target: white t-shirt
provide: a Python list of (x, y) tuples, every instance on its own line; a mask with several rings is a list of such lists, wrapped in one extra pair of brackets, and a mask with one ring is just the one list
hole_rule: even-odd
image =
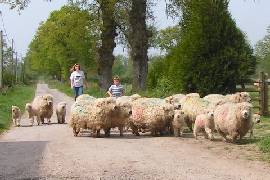
[(71, 77), (70, 75), (70, 80), (74, 81), (73, 82), (73, 86), (75, 87), (79, 87), (83, 86), (83, 80), (85, 79), (84, 72), (79, 70), (80, 71), (76, 71), (72, 72)]

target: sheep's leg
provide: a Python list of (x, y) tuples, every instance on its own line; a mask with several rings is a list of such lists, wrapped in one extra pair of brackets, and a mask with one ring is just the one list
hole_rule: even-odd
[(121, 126), (119, 127), (120, 135), (121, 136), (123, 136), (123, 126)]
[(50, 125), (51, 121), (50, 118), (47, 118), (48, 125)]
[(253, 129), (251, 129), (250, 132), (250, 138), (254, 137), (253, 133)]
[(21, 119), (19, 117), (17, 120), (17, 126), (20, 126), (20, 123)]
[(210, 140), (213, 140), (214, 138), (213, 133), (212, 135), (212, 130), (210, 128), (206, 127), (205, 126), (205, 131), (207, 134)]
[(223, 141), (228, 142), (228, 140), (225, 134), (218, 128), (217, 129), (218, 133), (222, 136), (223, 140)]
[(12, 119), (13, 123), (15, 127), (17, 126), (16, 119)]
[(40, 116), (37, 116), (37, 121), (38, 127), (40, 124), (41, 120)]
[(73, 133), (75, 137), (77, 137), (79, 132), (80, 132), (80, 128), (77, 128), (75, 125), (73, 128)]
[(99, 138), (100, 136), (100, 129), (98, 129), (96, 133), (96, 137)]
[(179, 137), (180, 135), (180, 129), (175, 127), (174, 130), (174, 135), (175, 137)]
[(34, 117), (31, 117), (30, 122), (31, 126), (33, 126), (34, 122)]
[(62, 124), (66, 123), (65, 122), (65, 116), (63, 114), (62, 119)]
[(186, 124), (192, 133), (193, 130), (192, 125), (192, 124), (191, 120), (187, 119), (185, 120)]
[[(232, 143), (234, 143), (239, 135), (239, 133), (235, 132), (233, 132), (232, 135)], [(240, 135), (240, 140), (242, 138)]]
[(136, 136), (140, 136), (139, 132), (138, 131), (138, 127), (136, 126), (132, 123), (130, 123), (130, 126), (132, 130), (132, 133), (136, 135)]
[(105, 129), (105, 137), (110, 137), (110, 128), (106, 128), (108, 129)]

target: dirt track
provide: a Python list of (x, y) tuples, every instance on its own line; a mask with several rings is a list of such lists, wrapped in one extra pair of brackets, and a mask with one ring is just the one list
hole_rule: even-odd
[[(0, 137), (0, 179), (110, 179), (181, 179), (185, 180), (194, 179), (222, 179), (227, 180), (231, 179), (270, 180), (270, 168), (268, 164), (256, 160), (258, 154), (252, 151), (246, 151), (253, 146), (224, 144), (223, 142), (211, 142), (201, 139), (196, 141), (188, 135), (186, 138), (162, 137), (154, 137), (146, 136), (136, 137), (130, 134), (120, 138), (118, 134), (113, 134), (112, 138), (92, 138), (86, 133), (81, 137), (74, 137), (71, 129), (67, 124), (61, 125), (57, 124), (28, 127), (29, 122), (24, 114), (23, 123), (24, 127), (15, 127)], [(50, 89), (44, 84), (39, 84), (36, 92), (37, 96), (46, 93), (51, 93), (54, 97), (54, 103), (56, 104), (61, 101), (66, 101), (69, 108), (73, 102), (73, 98), (68, 97), (56, 90)], [(56, 118), (54, 114), (52, 122), (56, 123)]]

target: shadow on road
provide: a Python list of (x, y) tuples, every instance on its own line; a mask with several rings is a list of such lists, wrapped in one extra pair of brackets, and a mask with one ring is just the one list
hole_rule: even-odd
[(47, 142), (48, 141), (24, 141), (20, 142), (0, 142), (0, 179), (39, 179), (39, 166), (42, 159), (42, 154), (46, 146)]

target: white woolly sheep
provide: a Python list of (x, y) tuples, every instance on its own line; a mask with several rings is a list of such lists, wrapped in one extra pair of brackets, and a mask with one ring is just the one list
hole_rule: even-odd
[(208, 139), (213, 140), (214, 138), (213, 133), (215, 129), (214, 118), (214, 112), (211, 110), (203, 114), (201, 114), (197, 116), (195, 121), (193, 133), (196, 140), (197, 139), (198, 133), (201, 132), (203, 133), (205, 138)]
[(165, 99), (166, 102), (172, 104), (174, 107), (174, 109), (179, 109), (177, 110), (181, 109), (181, 102), (180, 104), (181, 100), (186, 96), (183, 94), (177, 94), (170, 96), (166, 98)]
[(27, 103), (25, 106), (25, 109), (28, 113), (28, 118), (29, 116), (31, 126), (33, 126), (34, 122), (34, 117), (38, 115), (36, 113), (33, 109), (31, 103)]
[(14, 126), (20, 126), (21, 117), (21, 113), (20, 108), (16, 106), (12, 106), (12, 118)]
[(163, 99), (155, 98), (140, 98), (132, 103), (132, 113), (131, 120), (130, 124), (134, 134), (139, 135), (138, 130), (138, 129), (142, 129), (145, 131), (150, 130), (151, 134), (154, 136), (158, 134), (158, 132), (161, 136), (165, 131), (169, 129), (171, 132), (172, 130), (172, 122), (174, 114), (174, 110), (173, 105), (172, 105), (168, 103)]
[(260, 123), (261, 119), (260, 121), (260, 115), (258, 114), (253, 114), (252, 117), (251, 125), (250, 130), (250, 138), (254, 136), (253, 133), (253, 131), (254, 125)]
[(66, 109), (66, 107), (67, 103), (65, 102), (62, 102), (58, 103), (58, 104), (56, 108), (56, 112), (58, 123), (61, 124), (65, 123)]
[(47, 118), (48, 124), (50, 124), (50, 120), (53, 113), (53, 99), (52, 95), (48, 94), (45, 94), (47, 95), (39, 96), (35, 97), (32, 103), (32, 108), (35, 113), (37, 116), (37, 122), (39, 126), (40, 122), (44, 123), (44, 118)]
[(186, 123), (186, 115), (185, 115), (183, 110), (175, 110), (174, 113), (174, 118), (172, 123), (174, 131), (174, 134), (177, 138), (178, 137), (183, 135), (183, 130)]
[[(223, 138), (223, 140), (228, 141), (235, 142), (235, 141), (240, 135), (240, 139), (245, 136), (245, 135), (249, 130), (251, 126), (252, 117), (251, 112), (252, 105), (250, 103), (244, 102), (242, 103), (226, 103), (218, 106), (215, 111), (214, 114), (214, 120), (216, 129)], [(227, 136), (231, 136), (229, 140)]]

